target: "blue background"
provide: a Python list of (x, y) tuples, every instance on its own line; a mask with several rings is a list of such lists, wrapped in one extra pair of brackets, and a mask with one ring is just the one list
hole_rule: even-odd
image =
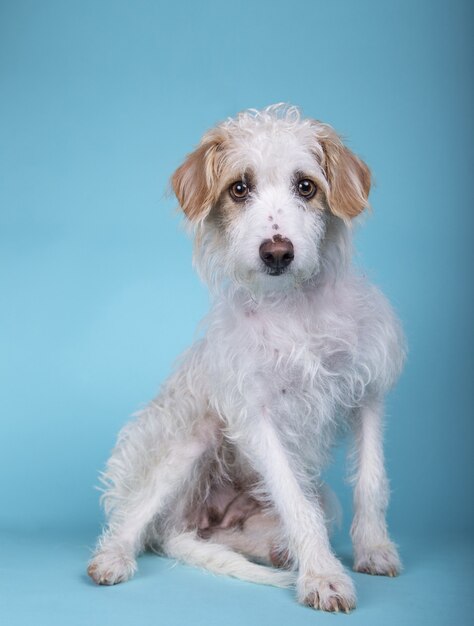
[[(44, 1), (4, 0), (0, 5), (0, 115), (1, 393), (0, 484), (1, 501), (0, 614), (8, 625), (45, 624), (308, 624), (339, 618), (354, 624), (467, 624), (472, 616), (472, 470), (473, 168), (473, 3), (428, 1), (265, 1), (201, 2)], [(389, 296), (402, 319), (411, 351), (402, 380), (388, 400), (387, 458), (392, 487), (391, 528), (405, 562), (405, 574), (394, 580), (355, 575), (360, 607), (349, 617), (316, 614), (295, 604), (292, 593), (217, 577), (152, 556), (142, 557), (137, 578), (115, 588), (96, 588), (83, 573), (102, 520), (95, 484), (120, 428), (132, 413), (154, 395), (178, 354), (192, 341), (196, 325), (208, 308), (208, 295), (191, 268), (191, 247), (167, 189), (170, 174), (207, 128), (246, 107), (259, 108), (282, 100), (300, 105), (305, 114), (330, 122), (371, 166), (376, 183), (371, 196), (373, 210), (357, 233), (358, 261)], [(329, 477), (345, 507), (344, 525), (335, 538), (335, 548), (350, 568), (350, 491), (343, 481), (344, 455), (339, 451)]]

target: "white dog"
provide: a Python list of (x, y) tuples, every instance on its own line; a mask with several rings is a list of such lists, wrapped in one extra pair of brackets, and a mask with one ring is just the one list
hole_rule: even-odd
[(209, 131), (173, 176), (172, 184), (180, 204), (195, 233), (195, 262), (214, 297), (204, 336), (193, 345), (153, 402), (122, 430), (103, 477), (106, 484), (104, 498), (108, 524), (87, 571), (98, 584), (114, 584), (128, 579), (135, 572), (137, 553), (148, 547), (185, 562), (251, 581), (283, 586), (296, 585), (299, 602), (328, 611), (349, 610), (355, 606), (354, 584), (331, 549), (328, 537), (328, 498), (319, 478), (338, 434), (350, 428), (354, 435), (354, 518), (351, 531), (356, 571), (393, 576), (401, 570), (397, 551), (388, 534), (385, 517), (389, 493), (383, 458), (382, 429), (384, 396), (399, 375), (404, 359), (404, 340), (398, 323), (386, 299), (351, 267), (351, 220), (367, 206), (371, 173), (327, 124), (301, 118), (297, 108), (278, 105), (259, 111), (247, 111)]

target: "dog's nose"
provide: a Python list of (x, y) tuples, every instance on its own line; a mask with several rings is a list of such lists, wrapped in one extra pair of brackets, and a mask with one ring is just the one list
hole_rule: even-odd
[(261, 245), (259, 251), (260, 256), (265, 265), (277, 272), (280, 272), (284, 269), (291, 263), (294, 257), (294, 248), (292, 243), (289, 239), (280, 237), (276, 235), (273, 240), (267, 239)]

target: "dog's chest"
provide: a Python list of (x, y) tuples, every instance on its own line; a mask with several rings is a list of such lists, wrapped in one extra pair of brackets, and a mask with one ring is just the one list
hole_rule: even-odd
[(328, 305), (317, 310), (308, 302), (296, 307), (241, 307), (234, 310), (221, 311), (219, 322), (214, 325), (211, 341), (217, 353), (213, 356), (218, 366), (215, 370), (217, 377), (223, 377), (228, 381), (241, 381), (244, 390), (263, 390), (284, 405), (293, 402), (305, 402), (321, 394), (324, 389), (330, 394), (333, 387), (342, 385), (344, 376), (354, 358), (357, 340), (354, 324), (341, 321)]

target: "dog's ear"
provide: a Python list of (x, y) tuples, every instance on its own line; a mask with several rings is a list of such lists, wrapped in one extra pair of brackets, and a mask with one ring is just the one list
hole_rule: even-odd
[(195, 151), (188, 155), (183, 164), (176, 170), (171, 179), (172, 187), (182, 209), (189, 220), (194, 221), (202, 221), (209, 213), (218, 198), (218, 183), (222, 171), (224, 159), (224, 145), (225, 137), (218, 129), (206, 134)]
[(367, 206), (371, 183), (371, 175), (368, 166), (344, 145), (335, 131), (329, 126), (318, 123), (318, 141), (322, 148), (323, 154), (323, 164), (328, 184), (327, 201), (332, 213), (345, 220), (355, 217)]

